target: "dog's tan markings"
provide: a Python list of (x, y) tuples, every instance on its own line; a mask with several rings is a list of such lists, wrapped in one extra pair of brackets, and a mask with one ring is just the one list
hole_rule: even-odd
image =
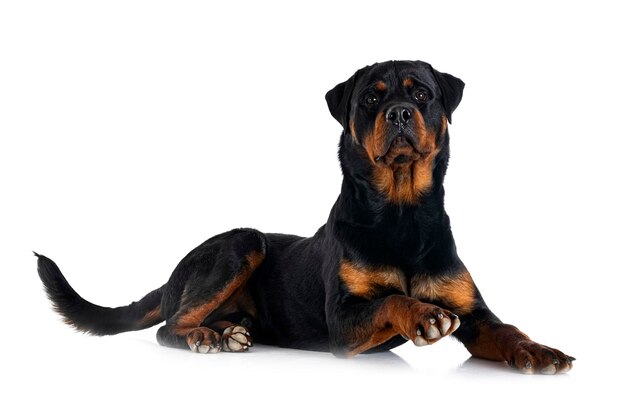
[(413, 178), (412, 182), (413, 186), (412, 191), (405, 195), (405, 201), (409, 196), (413, 199), (417, 198), (432, 186), (433, 172), (433, 163), (435, 158), (439, 151), (436, 147), (436, 133), (427, 129), (423, 117), (419, 111), (414, 111), (414, 117), (418, 133), (420, 147), (425, 151), (423, 156), (419, 160), (413, 164)]
[(465, 314), (469, 313), (473, 310), (476, 293), (476, 287), (468, 271), (464, 270), (454, 274), (439, 276), (417, 275), (412, 278), (410, 291), (411, 297), (428, 302), (431, 301), (438, 301), (444, 304), (445, 307), (458, 314)]
[(442, 123), (440, 133), (440, 137), (443, 137), (447, 131), (448, 123), (447, 117), (444, 113), (442, 116)]
[(459, 327), (458, 318), (453, 316), (450, 312), (431, 304), (421, 302), (403, 295), (390, 295), (385, 297), (378, 307), (367, 321), (356, 326), (348, 333), (349, 342), (347, 356), (353, 356), (382, 344), (397, 335), (402, 335), (412, 341), (417, 347), (435, 343), (441, 338), (451, 334)]
[(553, 374), (570, 371), (573, 366), (573, 362), (576, 358), (567, 355), (557, 349), (546, 346), (533, 341), (516, 327), (512, 325), (497, 323), (481, 322), (478, 328), (478, 335), (474, 340), (463, 343), (473, 356), (496, 361), (506, 361), (510, 367), (514, 367), (527, 374), (537, 373), (546, 374)]
[(372, 321), (365, 326), (358, 326), (353, 329), (351, 333), (351, 342), (354, 344), (347, 353), (347, 357), (352, 357), (382, 344), (398, 334), (397, 330), (394, 326), (394, 320), (406, 317), (411, 305), (410, 298), (395, 295), (388, 297), (373, 316)]
[(413, 79), (409, 78), (405, 78), (403, 82), (403, 86), (406, 88), (412, 88), (414, 84), (414, 83)]
[(152, 326), (157, 323), (163, 321), (163, 317), (161, 315), (161, 308), (159, 304), (157, 307), (147, 312), (139, 322), (138, 324), (141, 329), (146, 328)]
[(374, 127), (371, 133), (367, 134), (364, 139), (364, 147), (369, 158), (372, 163), (376, 164), (377, 160), (376, 159), (383, 151), (386, 128), (385, 116), (382, 112), (377, 115), (374, 123)]
[(350, 292), (353, 295), (369, 299), (375, 297), (377, 292), (381, 290), (395, 289), (408, 295), (408, 289), (406, 281), (400, 271), (392, 268), (368, 269), (353, 262), (343, 260), (340, 265), (339, 276)]
[(387, 85), (383, 81), (379, 81), (375, 83), (375, 89), (377, 89), (379, 91), (384, 91), (387, 89)]
[(215, 353), (221, 351), (221, 339), (218, 333), (206, 327), (196, 327), (194, 328), (188, 328), (180, 334), (186, 336), (186, 341), (191, 351), (205, 354), (208, 353)]
[(245, 313), (255, 318), (257, 314), (257, 310), (256, 305), (252, 297), (247, 285), (242, 285), (211, 314), (211, 319), (216, 320), (227, 315), (240, 312)]
[(486, 359), (503, 361), (508, 359), (501, 351), (502, 347), (506, 348), (511, 343), (517, 342), (521, 340), (528, 340), (529, 338), (516, 328), (510, 325), (506, 325), (496, 328), (485, 325), (481, 325), (478, 330), (478, 336), (474, 342), (466, 344), (468, 351), (474, 356)]
[(419, 203), (419, 197), (431, 188), (433, 183), (433, 162), (439, 151), (436, 145), (437, 132), (429, 130), (426, 126), (423, 117), (419, 111), (414, 111), (413, 120), (419, 143), (420, 156), (411, 162), (407, 162), (399, 164), (381, 162), (388, 128), (383, 112), (377, 115), (372, 132), (367, 135), (364, 140), (364, 146), (369, 159), (373, 163), (372, 180), (374, 185), (391, 203), (413, 205)]
[(246, 255), (246, 263), (241, 271), (218, 293), (205, 303), (191, 308), (186, 308), (180, 311), (174, 316), (175, 322), (174, 332), (178, 335), (187, 335), (191, 329), (199, 327), (206, 317), (219, 307), (236, 292), (239, 288), (245, 284), (254, 270), (260, 265), (264, 258), (263, 254), (259, 252), (254, 252)]
[(356, 130), (355, 126), (354, 119), (351, 119), (349, 123), (350, 131), (352, 138), (355, 143), (357, 143), (359, 142), (358, 138), (356, 134)]
[(222, 332), (227, 328), (233, 326), (233, 322), (226, 320), (216, 320), (218, 321), (211, 322), (208, 324), (209, 328), (217, 332)]

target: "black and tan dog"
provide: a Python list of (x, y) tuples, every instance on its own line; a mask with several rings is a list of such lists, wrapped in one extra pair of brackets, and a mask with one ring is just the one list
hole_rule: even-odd
[(438, 72), (425, 62), (393, 61), (365, 67), (327, 93), (326, 98), (331, 113), (343, 127), (338, 153), (344, 177), (341, 192), (325, 224), (310, 238), (279, 234), (267, 234), (251, 229), (238, 229), (213, 237), (190, 252), (176, 268), (167, 283), (131, 305), (115, 308), (100, 307), (82, 299), (71, 287), (52, 260), (38, 254), (38, 272), (56, 309), (76, 329), (100, 336), (147, 328), (166, 320), (156, 335), (160, 344), (205, 353), (248, 350), (254, 338), (257, 342), (293, 348), (330, 351), (337, 355), (352, 356), (365, 352), (388, 350), (409, 340), (418, 346), (429, 345), (452, 333), (476, 357), (502, 361), (525, 372), (551, 374), (571, 370), (573, 357), (533, 341), (514, 326), (502, 323), (487, 307), (469, 273), (457, 255), (449, 220), (445, 211), (443, 182), (449, 156), (448, 123), (463, 94), (464, 82), (450, 75)]

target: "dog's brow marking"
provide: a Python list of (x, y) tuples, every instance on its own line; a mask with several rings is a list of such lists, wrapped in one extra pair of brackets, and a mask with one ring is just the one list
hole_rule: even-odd
[(413, 87), (414, 83), (412, 79), (410, 78), (405, 78), (403, 82), (403, 86), (406, 88), (410, 88)]
[(387, 89), (387, 85), (382, 81), (378, 81), (377, 83), (376, 81), (375, 88), (379, 91), (385, 91)]
[(411, 281), (411, 297), (427, 301), (441, 301), (446, 305), (450, 306), (452, 311), (462, 314), (467, 314), (473, 310), (476, 293), (476, 289), (473, 281), (468, 271), (464, 270), (456, 274), (446, 275), (437, 277), (417, 275)]

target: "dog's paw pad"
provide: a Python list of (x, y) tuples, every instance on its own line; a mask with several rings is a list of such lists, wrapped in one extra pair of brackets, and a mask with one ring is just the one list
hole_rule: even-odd
[(452, 325), (452, 321), (448, 318), (444, 318), (443, 315), (439, 318), (442, 319), (441, 326), (441, 331), (445, 333), (443, 334), (447, 333)]
[(414, 342), (415, 345), (419, 347), (423, 346), (428, 345), (428, 342), (422, 336), (421, 330), (417, 328), (416, 332), (416, 336)]
[(253, 344), (248, 329), (240, 325), (234, 325), (225, 329), (222, 335), (222, 350), (228, 352), (240, 352), (247, 351)]
[(431, 319), (431, 323), (433, 324), (428, 329), (425, 334), (426, 338), (430, 340), (440, 338), (441, 334), (439, 330), (434, 324), (435, 321)]
[(458, 316), (451, 312), (440, 308), (433, 305), (420, 303), (415, 309), (413, 316), (412, 326), (417, 326), (412, 336), (404, 334), (413, 339), (413, 343), (417, 346), (422, 346), (432, 344), (436, 342), (440, 339), (453, 333), (460, 325), (460, 320)]

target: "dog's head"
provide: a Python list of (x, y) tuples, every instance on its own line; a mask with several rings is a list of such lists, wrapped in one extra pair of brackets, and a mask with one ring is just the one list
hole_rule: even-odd
[[(351, 154), (341, 154), (343, 172), (353, 173), (345, 169), (366, 170), (371, 183), (388, 201), (398, 204), (417, 204), (420, 196), (433, 186), (433, 172), (442, 149), (447, 145), (447, 126), (453, 112), (461, 100), (464, 84), (460, 79), (445, 73), (438, 72), (425, 62), (415, 61), (389, 61), (362, 68), (346, 81), (339, 84), (325, 95), (331, 114), (343, 127), (341, 151)], [(444, 164), (448, 161), (446, 149)]]

